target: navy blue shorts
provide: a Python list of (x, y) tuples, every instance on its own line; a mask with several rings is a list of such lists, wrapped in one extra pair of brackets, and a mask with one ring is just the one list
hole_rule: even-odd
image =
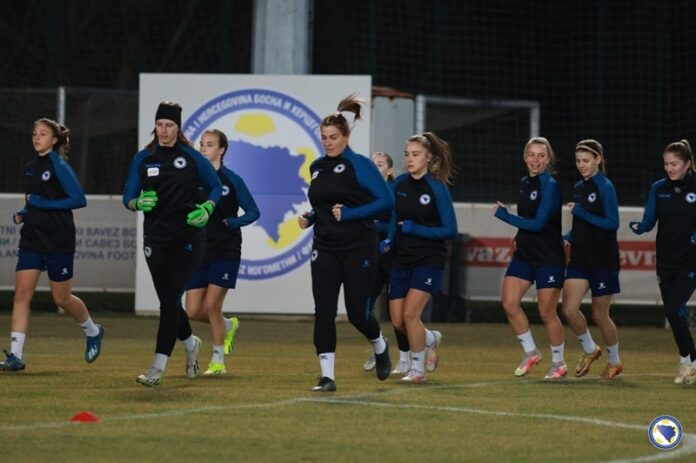
[(69, 280), (73, 278), (73, 271), (74, 253), (68, 254), (43, 254), (31, 250), (19, 248), (16, 271), (27, 270), (33, 269), (43, 271), (47, 271), (49, 279), (55, 282), (61, 282)]
[(513, 258), (508, 267), (505, 276), (511, 276), (526, 280), (535, 283), (537, 289), (552, 288), (562, 288), (564, 279), (564, 267), (560, 266), (539, 266), (531, 265), (520, 259)]
[(239, 260), (222, 260), (218, 261), (203, 262), (196, 272), (189, 280), (186, 286), (186, 290), (206, 288), (211, 284), (230, 289), (235, 288), (240, 262)]
[(567, 267), (565, 279), (578, 279), (587, 280), (593, 297), (598, 297), (608, 295), (616, 294), (620, 293), (619, 271), (593, 270), (587, 270), (576, 267)]
[(417, 289), (434, 295), (440, 292), (443, 275), (443, 269), (431, 267), (416, 267), (412, 269), (392, 269), (389, 278), (389, 300), (405, 298), (410, 289)]

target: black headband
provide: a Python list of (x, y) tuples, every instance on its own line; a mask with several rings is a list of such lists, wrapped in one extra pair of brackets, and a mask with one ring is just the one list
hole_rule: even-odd
[(181, 127), (181, 109), (182, 108), (163, 103), (160, 103), (156, 112), (155, 121), (162, 119), (172, 120), (178, 127)]

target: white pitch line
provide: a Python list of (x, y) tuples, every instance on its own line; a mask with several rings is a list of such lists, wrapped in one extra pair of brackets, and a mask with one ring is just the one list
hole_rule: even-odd
[[(647, 425), (636, 425), (593, 418), (535, 413), (517, 413), (480, 409), (465, 407), (434, 406), (411, 404), (398, 404), (341, 398), (305, 398), (305, 402), (326, 403), (332, 403), (403, 409), (455, 412), (485, 415), (512, 417), (522, 417), (538, 419), (546, 419), (584, 423), (593, 425), (642, 431), (647, 434)], [(681, 445), (679, 449), (646, 456), (627, 459), (608, 461), (604, 463), (650, 462), (671, 459), (691, 454), (696, 453), (696, 434), (684, 433)], [(427, 390), (432, 388), (421, 388)]]

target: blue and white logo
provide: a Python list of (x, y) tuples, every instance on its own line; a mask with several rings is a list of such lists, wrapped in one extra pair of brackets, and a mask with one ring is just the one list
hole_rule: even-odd
[(538, 192), (539, 191), (535, 190), (531, 192), (529, 197), (532, 201), (536, 200), (538, 196)]
[(312, 108), (290, 95), (269, 89), (245, 88), (216, 96), (196, 109), (182, 125), (183, 133), (197, 146), (204, 130), (216, 128), (225, 132), (229, 141), (229, 149), (223, 164), (242, 177), (259, 207), (261, 215), (258, 221), (244, 228), (244, 247), (246, 251), (240, 265), (239, 279), (264, 280), (278, 277), (294, 270), (309, 261), (312, 251), (312, 228), (300, 229), (297, 217), (311, 209), (306, 193), (316, 172), (310, 173), (309, 165), (323, 153), (320, 132), (321, 119)]
[(317, 259), (318, 255), (318, 250), (313, 250), (311, 254), (311, 261), (313, 262)]
[(51, 172), (48, 170), (47, 170), (42, 173), (41, 178), (44, 181), (48, 181), (51, 177)]
[(688, 203), (692, 203), (696, 202), (696, 193), (692, 192), (691, 192), (687, 194), (685, 198)]
[(346, 165), (341, 163), (341, 164), (336, 165), (333, 170), (334, 172), (339, 174), (345, 171)]
[(313, 180), (317, 178), (319, 174), (319, 172), (321, 171), (317, 170), (312, 173), (311, 178)]
[(674, 448), (681, 442), (683, 435), (681, 424), (675, 417), (664, 415), (656, 418), (652, 421), (648, 429), (648, 436), (651, 443), (657, 448), (663, 450), (668, 450)]
[(230, 190), (229, 186), (225, 185), (223, 185), (222, 188), (222, 196), (226, 196), (229, 195), (230, 191)]
[(595, 194), (594, 192), (589, 194), (587, 199), (589, 203), (593, 203), (595, 202), (597, 198), (596, 193)]
[(146, 258), (148, 258), (150, 257), (152, 253), (152, 249), (150, 247), (146, 246), (145, 248), (144, 246), (144, 254)]
[(178, 169), (182, 169), (187, 166), (187, 162), (185, 158), (180, 156), (180, 157), (175, 158), (173, 162), (174, 166)]
[(419, 201), (422, 205), (426, 205), (430, 204), (431, 200), (431, 199), (430, 195), (426, 194), (424, 194), (420, 196)]

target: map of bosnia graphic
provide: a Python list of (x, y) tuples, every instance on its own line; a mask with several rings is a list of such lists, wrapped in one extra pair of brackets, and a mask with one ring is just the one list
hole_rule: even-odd
[(243, 89), (217, 96), (196, 109), (182, 126), (182, 131), (197, 147), (203, 132), (209, 129), (221, 129), (228, 137), (229, 145), (223, 164), (241, 176), (260, 209), (260, 218), (252, 225), (243, 229), (244, 242), (239, 273), (239, 279), (261, 280), (276, 277), (291, 271), (308, 261), (311, 254), (312, 231), (299, 229), (297, 217), (310, 207), (306, 194), (311, 180), (308, 166), (322, 153), (320, 138), (320, 118), (312, 109), (293, 97), (276, 91), (264, 89)]

